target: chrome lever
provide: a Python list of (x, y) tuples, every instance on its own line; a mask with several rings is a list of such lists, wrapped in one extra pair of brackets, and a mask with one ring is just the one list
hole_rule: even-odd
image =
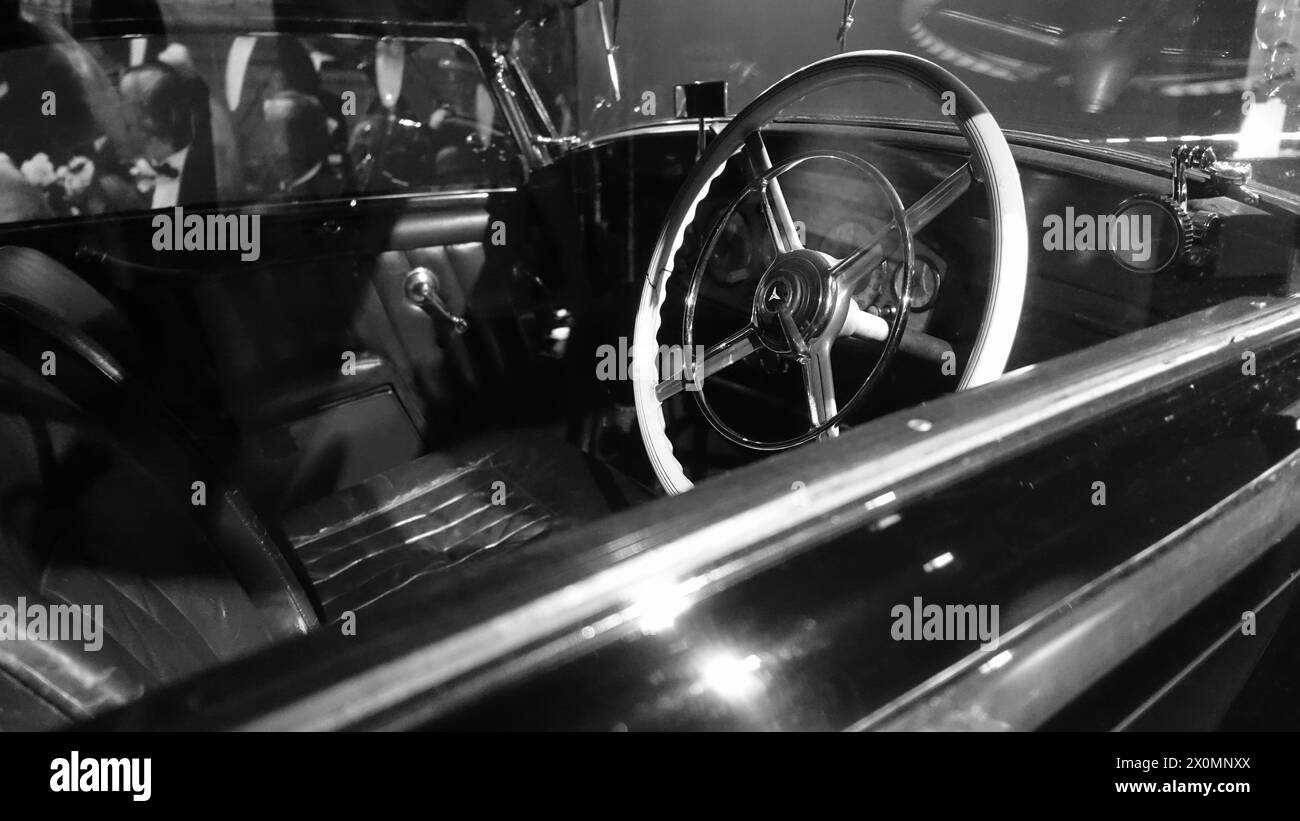
[(1214, 148), (1205, 144), (1181, 144), (1171, 151), (1171, 160), (1173, 169), (1170, 201), (1184, 212), (1188, 210), (1188, 198), (1186, 178), (1186, 169), (1191, 168), (1202, 170), (1210, 169), (1217, 160)]
[(468, 330), (469, 324), (467, 320), (450, 312), (440, 297), (438, 279), (431, 270), (425, 267), (417, 267), (409, 272), (404, 283), (404, 292), (407, 300), (434, 316), (439, 317), (451, 324), (455, 333), (462, 334)]

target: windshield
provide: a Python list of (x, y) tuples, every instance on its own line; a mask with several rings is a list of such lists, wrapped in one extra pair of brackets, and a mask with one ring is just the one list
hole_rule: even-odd
[[(844, 50), (893, 49), (925, 56), (952, 71), (986, 102), (1004, 128), (1164, 156), (1179, 142), (1214, 142), (1220, 158), (1264, 159), (1255, 176), (1295, 192), (1296, 141), (1300, 131), (1300, 81), (1297, 77), (1300, 0), (989, 0), (895, 0), (860, 4), (852, 0), (806, 0), (796, 5), (780, 0), (662, 0), (637, 3), (593, 0), (560, 19), (524, 34), (519, 54), (533, 74), (562, 132), (587, 139), (676, 118), (674, 86), (692, 81), (727, 80), (730, 114), (736, 113), (767, 87), (795, 69)], [(879, 84), (814, 101), (792, 114), (946, 120), (921, 97)], [(570, 36), (577, 48), (574, 64), (553, 57)]]

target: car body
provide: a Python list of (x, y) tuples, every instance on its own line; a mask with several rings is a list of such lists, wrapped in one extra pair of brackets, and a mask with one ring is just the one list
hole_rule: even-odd
[[(127, 6), (29, 4), (32, 41), (8, 44), (0, 70), (61, 47), (77, 56), (50, 60), (64, 114), (10, 139), (51, 148), (43, 214), (17, 182), (5, 195), (17, 215), (0, 224), (1, 305), (14, 446), (25, 457), (6, 489), (7, 599), (106, 603), (108, 649), (91, 656), (59, 643), (0, 644), (4, 710), (17, 728), (174, 729), (1258, 729), (1300, 726), (1294, 699), (1300, 558), (1300, 200), (1290, 131), (1269, 158), (1244, 153), (1243, 93), (1289, 101), (1294, 89), (1251, 84), (1266, 60), (1250, 42), (1218, 47), (1212, 71), (1144, 62), (1142, 39), (1098, 10), (905, 1), (793, 31), (743, 20), (742, 3), (499, 3), (251, 4), (236, 16), (188, 1)], [(859, 58), (914, 66), (918, 47), (995, 116), (1012, 155), (1025, 223), (1005, 235), (992, 199), (960, 195), (907, 241), (908, 257), (883, 267), (855, 308), (896, 323), (883, 347), (839, 348), (836, 376), (900, 354), (833, 428), (777, 455), (718, 434), (715, 413), (776, 441), (806, 429), (795, 371), (770, 342), (702, 405), (703, 381), (674, 398), (664, 426), (694, 487), (677, 494), (648, 453), (631, 349), (648, 279), (689, 258), (700, 293), (700, 339), (714, 347), (780, 263), (743, 173), (726, 163), (689, 204), (688, 189), (750, 110), (807, 63), (837, 54), (836, 23)], [(800, 104), (763, 128), (776, 166), (816, 153), (782, 183), (803, 242), (831, 260), (891, 225), (888, 202), (837, 162), (879, 170), (900, 203), (917, 203), (959, 171), (972, 148), (943, 111), (848, 93)], [(132, 69), (158, 58), (205, 89), (214, 198), (189, 210), (258, 219), (257, 245), (185, 252), (184, 203), (119, 199), (108, 175), (79, 185), (77, 157), (110, 169), (122, 116), (82, 87), (112, 95)], [(1169, 258), (1135, 271), (1107, 248), (1053, 244), (1052, 220), (1115, 216), (1136, 203), (1170, 217)], [(993, 379), (962, 381), (992, 317), (1001, 239), (1028, 230), (1014, 341)], [(275, 147), (277, 105), (319, 114), (327, 137), (307, 178), (338, 169), (334, 188), (308, 191), (279, 167), (298, 150)], [(988, 66), (1046, 66), (1043, 50), (1114, 60), (1097, 78), (1076, 63), (1000, 77), (935, 41), (993, 30), (1004, 53), (974, 39)], [(1273, 18), (1269, 0), (1245, 14), (1200, 5), (1167, 36), (1193, 41)], [(729, 111), (686, 107), (684, 83), (729, 80)], [(166, 185), (166, 169), (122, 162), (122, 181)], [(176, 557), (214, 543), (230, 574)], [(659, 341), (693, 345), (669, 314)], [(694, 224), (665, 252), (685, 204)], [(1195, 101), (1165, 91), (1208, 83)], [(40, 169), (12, 160), (29, 183)], [(40, 370), (52, 350), (62, 374)]]

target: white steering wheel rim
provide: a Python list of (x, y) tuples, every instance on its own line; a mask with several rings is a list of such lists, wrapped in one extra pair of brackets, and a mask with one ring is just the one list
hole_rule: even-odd
[(656, 476), (669, 494), (678, 494), (693, 488), (666, 434), (663, 408), (656, 395), (659, 368), (636, 365), (658, 361), (661, 314), (674, 261), (699, 206), (733, 154), (741, 149), (745, 137), (772, 119), (789, 104), (819, 89), (858, 79), (912, 82), (933, 93), (936, 107), (949, 102), (955, 106), (954, 119), (971, 148), (971, 162), (983, 181), (993, 225), (993, 247), (989, 297), (970, 360), (959, 378), (957, 390), (967, 390), (997, 379), (1004, 371), (1018, 328), (1027, 277), (1028, 229), (1017, 166), (1000, 127), (976, 95), (947, 70), (928, 60), (899, 52), (874, 50), (846, 53), (805, 66), (774, 84), (737, 115), (709, 146), (669, 210), (670, 217), (658, 237), (638, 309), (631, 348), (633, 389), (640, 433)]

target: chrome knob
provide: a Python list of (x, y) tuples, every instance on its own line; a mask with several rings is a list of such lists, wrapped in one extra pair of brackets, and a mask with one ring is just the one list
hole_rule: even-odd
[(468, 331), (468, 321), (462, 317), (451, 314), (439, 294), (439, 286), (437, 276), (428, 267), (418, 267), (409, 271), (404, 283), (404, 292), (407, 300), (421, 308), (434, 317), (443, 319), (452, 325), (454, 331), (460, 335)]

